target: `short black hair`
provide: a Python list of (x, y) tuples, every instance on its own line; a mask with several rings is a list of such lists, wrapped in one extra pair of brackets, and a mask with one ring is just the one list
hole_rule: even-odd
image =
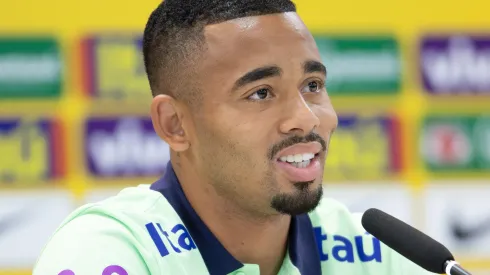
[[(145, 67), (153, 96), (160, 94), (168, 94), (178, 98), (184, 99), (189, 95), (175, 94), (173, 85), (182, 83), (171, 83), (171, 81), (179, 81), (179, 77), (184, 77), (178, 74), (190, 67), (191, 63), (185, 63), (192, 60), (193, 50), (200, 50), (204, 42), (204, 35), (203, 30), (206, 25), (215, 24), (239, 18), (289, 12), (295, 12), (296, 8), (294, 3), (289, 0), (164, 0), (151, 14), (146, 25), (143, 38), (143, 53)], [(185, 90), (190, 90), (187, 86)]]

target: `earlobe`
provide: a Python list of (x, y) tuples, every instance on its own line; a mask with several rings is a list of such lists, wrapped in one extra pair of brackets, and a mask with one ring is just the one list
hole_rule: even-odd
[(180, 115), (178, 107), (174, 99), (167, 95), (158, 95), (153, 98), (151, 106), (151, 117), (154, 128), (159, 137), (169, 144), (170, 148), (174, 151), (179, 152), (186, 151), (189, 147), (189, 143), (188, 138), (183, 127), (182, 115)]

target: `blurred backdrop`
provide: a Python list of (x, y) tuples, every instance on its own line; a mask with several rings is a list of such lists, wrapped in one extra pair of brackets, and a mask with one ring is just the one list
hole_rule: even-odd
[[(448, 246), (468, 268), (478, 274), (490, 274), (490, 15), (490, 2), (482, 0), (453, 1), (449, 0), (411, 1), (376, 0), (362, 1), (296, 0), (299, 12), (314, 34), (329, 74), (327, 87), (339, 116), (339, 129), (333, 138), (324, 176), (326, 194), (344, 202), (354, 211), (378, 207), (416, 226)], [(64, 0), (3, 0), (0, 5), (0, 275), (28, 274), (43, 246), (61, 221), (73, 210), (82, 204), (103, 199), (118, 192), (124, 186), (153, 182), (162, 172), (169, 157), (168, 148), (154, 133), (148, 114), (150, 94), (140, 51), (142, 31), (149, 13), (157, 6), (158, 0), (125, 1), (103, 0), (68, 1)]]

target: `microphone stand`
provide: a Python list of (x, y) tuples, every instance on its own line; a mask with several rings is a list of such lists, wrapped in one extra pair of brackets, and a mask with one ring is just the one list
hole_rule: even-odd
[(463, 268), (457, 262), (452, 260), (449, 260), (444, 263), (444, 269), (447, 275), (472, 275), (471, 273), (467, 271)]

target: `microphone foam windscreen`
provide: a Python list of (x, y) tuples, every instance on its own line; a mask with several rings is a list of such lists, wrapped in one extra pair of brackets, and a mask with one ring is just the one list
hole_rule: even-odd
[(377, 209), (371, 208), (364, 213), (361, 221), (364, 228), (372, 235), (389, 247), (410, 260), (428, 271), (440, 274), (444, 273), (444, 263), (448, 260), (454, 260), (454, 257), (446, 247), (425, 234), (409, 225)]

